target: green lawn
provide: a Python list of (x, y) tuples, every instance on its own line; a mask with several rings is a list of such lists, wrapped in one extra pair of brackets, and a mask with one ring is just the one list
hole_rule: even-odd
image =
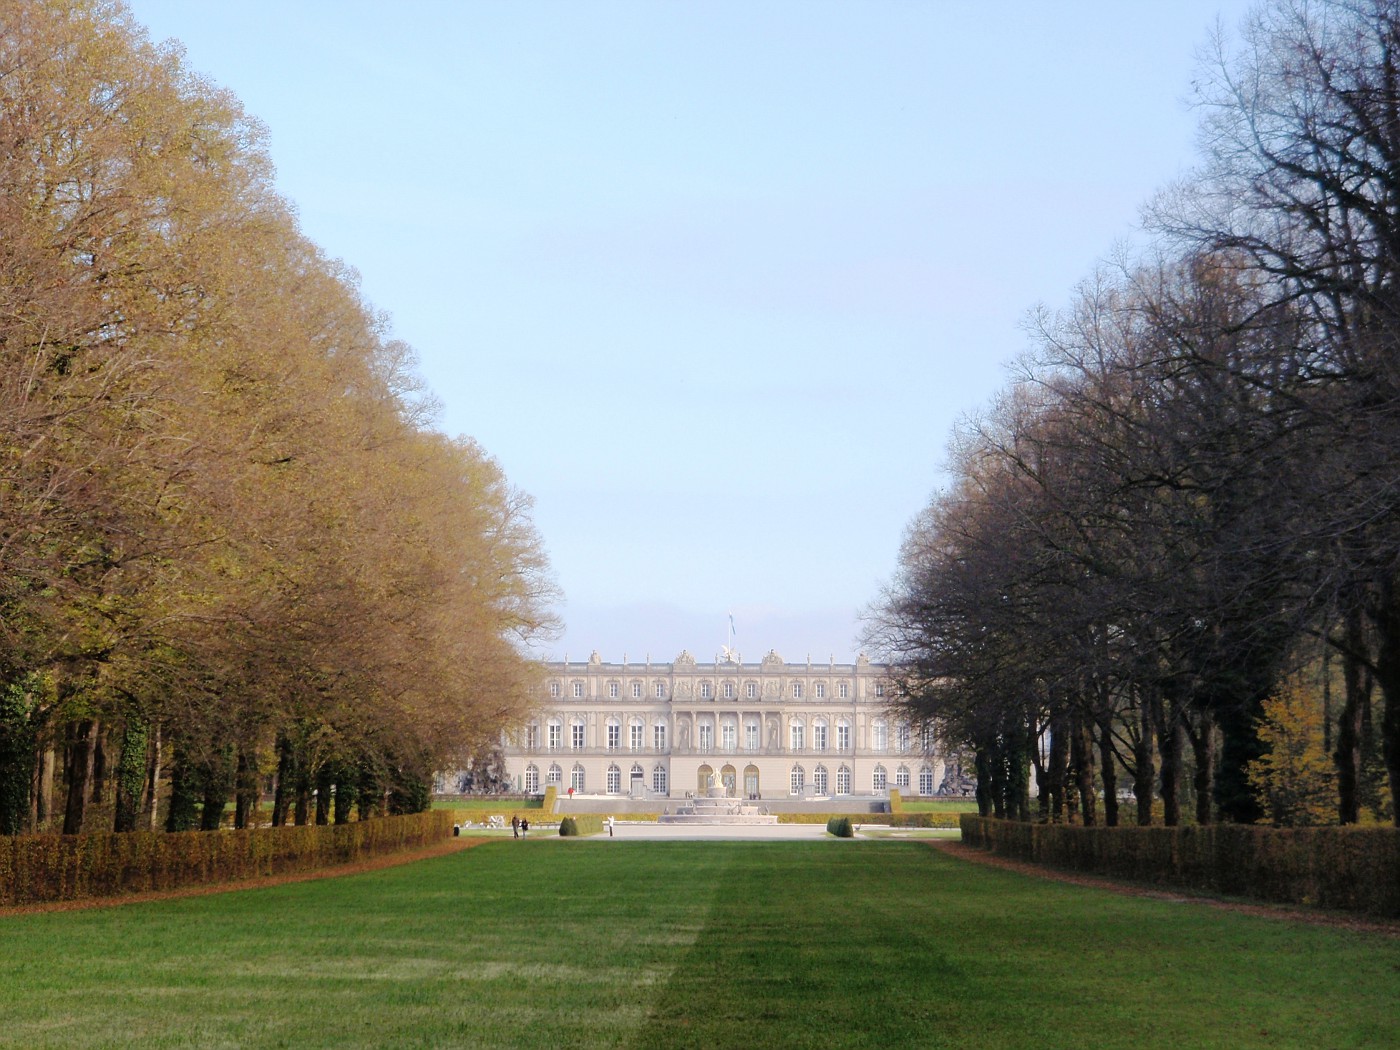
[(1400, 1044), (1400, 940), (1228, 914), (1188, 904), (1132, 899), (967, 865), (916, 841), (835, 840), (791, 843), (627, 842), (546, 838), (496, 841), (462, 853), (368, 875), (109, 909), (0, 918), (0, 1045), (31, 1047), (635, 1047), (1107, 1048), (1112, 1047), (1393, 1047)]

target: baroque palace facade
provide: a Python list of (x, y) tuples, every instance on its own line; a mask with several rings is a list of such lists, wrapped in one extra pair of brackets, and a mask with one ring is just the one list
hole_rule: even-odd
[(503, 742), (507, 773), (517, 790), (537, 794), (553, 783), (560, 793), (677, 800), (719, 785), (731, 797), (762, 799), (818, 799), (848, 796), (887, 797), (890, 787), (909, 795), (934, 795), (944, 781), (944, 763), (931, 734), (918, 734), (888, 706), (894, 695), (887, 665), (871, 663), (863, 654), (853, 663), (786, 663), (772, 650), (758, 663), (741, 663), (736, 657), (703, 664), (684, 651), (671, 663), (607, 663), (595, 651), (587, 662), (548, 662), (537, 716)]

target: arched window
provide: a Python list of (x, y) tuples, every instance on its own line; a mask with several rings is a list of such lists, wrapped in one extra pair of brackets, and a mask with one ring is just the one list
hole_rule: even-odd
[(812, 748), (817, 751), (826, 751), (828, 747), (828, 724), (824, 718), (819, 717), (814, 720), (812, 728)]
[(874, 792), (881, 793), (887, 791), (887, 771), (883, 766), (877, 764), (873, 770), (872, 787)]
[(895, 748), (898, 753), (905, 753), (909, 751), (911, 747), (911, 731), (908, 723), (902, 721), (897, 724), (895, 731), (896, 735)]
[(621, 794), (621, 772), (619, 768), (616, 764), (610, 764), (607, 771), (606, 778), (606, 790), (608, 794)]
[(851, 794), (851, 771), (849, 767), (843, 765), (838, 768), (836, 776), (836, 795), (842, 796)]
[(895, 787), (899, 789), (908, 789), (910, 786), (910, 772), (907, 766), (901, 765), (896, 769), (895, 782)]
[(524, 735), (524, 749), (532, 752), (538, 750), (540, 742), (540, 725), (536, 722), (532, 722), (527, 725)]
[(546, 740), (547, 749), (551, 751), (561, 750), (563, 743), (562, 722), (558, 717), (548, 719), (546, 730), (547, 735)]
[(582, 750), (585, 746), (585, 722), (581, 719), (573, 719), (570, 727), (571, 731), (570, 737), (572, 750)]
[(605, 745), (608, 750), (614, 751), (620, 749), (621, 743), (621, 724), (619, 719), (614, 716), (607, 719), (605, 725)]
[(882, 752), (888, 748), (888, 729), (886, 721), (880, 717), (872, 721), (870, 730), (871, 740), (870, 746), (872, 751)]
[(659, 752), (665, 752), (667, 748), (667, 727), (665, 721), (656, 721), (653, 726), (653, 738), (655, 750)]
[(575, 793), (582, 793), (585, 789), (585, 774), (584, 767), (580, 764), (576, 763), (571, 770), (571, 776), (570, 785)]
[(652, 771), (652, 789), (656, 794), (665, 795), (668, 793), (666, 768), (662, 764), (657, 764)]
[(737, 722), (731, 718), (721, 720), (720, 732), (721, 742), (721, 751), (731, 753), (737, 749)]
[(552, 763), (548, 769), (546, 776), (546, 783), (557, 787), (562, 784), (562, 768), (556, 763)]
[(629, 722), (629, 748), (633, 751), (641, 751), (644, 747), (644, 723), (641, 717), (634, 716)]
[(849, 719), (842, 717), (836, 722), (836, 738), (835, 747), (838, 752), (851, 752), (851, 728)]
[(934, 773), (932, 768), (927, 765), (923, 765), (919, 772), (918, 790), (920, 795), (930, 795), (934, 794)]
[(828, 773), (824, 765), (819, 765), (814, 769), (813, 782), (814, 792), (818, 795), (824, 796), (828, 794)]
[(539, 793), (539, 769), (532, 764), (527, 766), (524, 775), (524, 791), (528, 794), (535, 794)]
[(805, 749), (805, 727), (804, 722), (800, 719), (793, 719), (790, 724), (790, 749), (795, 752), (799, 752)]
[(794, 795), (801, 795), (805, 784), (805, 772), (802, 766), (798, 765), (794, 765), (791, 770), (790, 775), (790, 792)]

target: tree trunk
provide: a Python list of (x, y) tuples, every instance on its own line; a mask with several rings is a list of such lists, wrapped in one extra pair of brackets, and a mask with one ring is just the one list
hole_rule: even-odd
[(1201, 713), (1196, 729), (1191, 735), (1191, 740), (1195, 762), (1196, 823), (1204, 826), (1212, 823), (1212, 803), (1214, 792), (1214, 774), (1216, 755), (1214, 719), (1207, 710)]
[(1094, 761), (1092, 732), (1090, 726), (1080, 715), (1076, 715), (1072, 737), (1072, 760), (1083, 826), (1093, 826), (1097, 823), (1096, 796), (1094, 788)]
[(62, 835), (76, 835), (82, 831), (93, 759), (92, 736), (95, 724), (93, 719), (84, 719), (69, 725), (66, 770), (68, 785)]
[(235, 779), (235, 809), (234, 826), (239, 830), (256, 824), (256, 813), (260, 795), (257, 770), (246, 748), (239, 746)]
[(1338, 773), (1338, 808), (1340, 824), (1356, 824), (1360, 819), (1363, 752), (1363, 726), (1367, 717), (1373, 680), (1360, 655), (1364, 652), (1365, 636), (1361, 608), (1353, 601), (1345, 613), (1342, 658), (1344, 704), (1337, 727), (1336, 749), (1332, 757)]
[(1118, 799), (1116, 758), (1112, 741), (1111, 722), (1105, 721), (1099, 725), (1100, 768), (1104, 794), (1104, 820), (1107, 827), (1115, 827), (1119, 825), (1119, 804)]
[(319, 826), (324, 826), (330, 823), (331, 801), (334, 769), (332, 763), (325, 762), (317, 773), (316, 782), (315, 822)]
[(41, 746), (37, 758), (33, 807), (34, 818), (33, 829), (37, 831), (47, 831), (52, 820), (53, 778), (57, 758), (55, 750), (52, 746)]
[(146, 825), (152, 832), (159, 828), (159, 786), (161, 774), (161, 765), (162, 747), (160, 725), (158, 721), (153, 727), (147, 774), (144, 817)]
[(105, 799), (106, 787), (107, 758), (106, 739), (108, 732), (108, 725), (98, 722), (93, 735), (93, 749), (91, 795), (90, 802), (95, 805), (102, 805)]
[(272, 826), (277, 827), (284, 826), (288, 818), (292, 798), (293, 782), (296, 777), (294, 752), (290, 741), (283, 735), (279, 735), (277, 743), (278, 755), (278, 764), (272, 818)]
[(142, 793), (146, 782), (150, 736), (147, 723), (138, 715), (130, 715), (127, 720), (117, 761), (113, 822), (113, 831), (121, 833), (135, 832), (140, 817)]
[(1144, 699), (1139, 706), (1139, 737), (1135, 749), (1134, 760), (1135, 764), (1134, 791), (1137, 807), (1137, 824), (1142, 827), (1152, 824), (1152, 809), (1155, 773), (1153, 753), (1153, 721), (1150, 703)]

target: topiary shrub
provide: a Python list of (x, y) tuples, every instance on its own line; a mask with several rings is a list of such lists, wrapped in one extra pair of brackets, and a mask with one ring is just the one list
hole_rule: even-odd
[(827, 832), (838, 837), (853, 837), (854, 831), (852, 823), (849, 816), (832, 816), (827, 823)]
[(559, 836), (578, 836), (579, 832), (576, 822), (573, 817), (566, 816), (561, 819), (559, 827)]

